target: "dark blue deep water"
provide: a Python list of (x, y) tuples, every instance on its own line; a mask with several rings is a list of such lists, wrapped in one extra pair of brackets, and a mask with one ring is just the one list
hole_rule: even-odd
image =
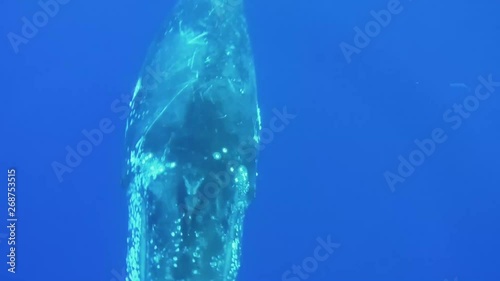
[[(246, 215), (242, 263), (238, 281), (376, 281), (500, 281), (500, 17), (500, 3), (492, 0), (431, 1), (427, 0), (297, 1), (277, 1), (249, 0), (245, 5), (255, 58), (263, 127), (269, 129), (277, 112), (292, 114), (283, 130), (267, 131), (260, 156), (257, 195)], [(0, 281), (123, 281), (126, 251), (127, 209), (126, 194), (120, 183), (124, 151), (124, 97), (131, 94), (149, 46), (172, 7), (174, 1), (100, 1), (60, 0), (59, 10), (44, 18), (42, 5), (36, 1), (1, 0), (0, 11), (1, 96), (0, 197)], [(68, 146), (74, 149), (85, 137), (82, 131), (97, 129), (105, 119), (109, 128), (101, 143), (59, 179), (51, 164), (65, 161)], [(9, 168), (16, 168), (16, 274), (8, 272), (7, 183)], [(38, 24), (37, 30), (24, 30), (27, 21)]]

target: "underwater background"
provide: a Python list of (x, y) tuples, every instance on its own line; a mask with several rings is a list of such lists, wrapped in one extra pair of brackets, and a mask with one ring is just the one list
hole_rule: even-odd
[[(257, 194), (248, 211), (245, 222), (242, 262), (238, 281), (300, 280), (475, 281), (500, 281), (500, 95), (500, 2), (491, 0), (435, 1), (416, 0), (304, 1), (275, 1), (251, 0), (245, 6), (255, 59), (262, 126), (268, 130), (262, 137)], [(127, 199), (121, 180), (124, 157), (124, 135), (127, 106), (148, 48), (175, 1), (100, 1), (59, 0), (58, 10), (43, 18), (45, 1), (0, 1), (1, 105), (0, 179), (0, 280), (30, 281), (124, 281), (127, 228)], [(15, 167), (17, 180), (16, 274), (8, 273), (7, 172)], [(96, 130), (104, 120), (112, 125), (102, 141), (63, 175), (54, 172), (54, 162), (65, 163), (68, 152), (86, 138), (82, 130)], [(271, 119), (288, 117), (282, 130), (272, 130)], [(27, 21), (39, 23), (34, 30), (22, 32)], [(327, 254), (317, 259), (318, 246)]]

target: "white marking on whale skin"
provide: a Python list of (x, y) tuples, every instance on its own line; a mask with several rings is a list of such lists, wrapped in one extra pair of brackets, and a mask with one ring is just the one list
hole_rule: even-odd
[(159, 118), (163, 116), (163, 115), (176, 98), (188, 88), (193, 82), (194, 84), (194, 80), (192, 81), (187, 82), (185, 86), (179, 90), (169, 102), (156, 117), (154, 120), (148, 127), (144, 134), (147, 135), (151, 129), (159, 119)]
[(207, 42), (204, 39), (204, 38), (208, 33), (209, 32), (204, 32), (197, 35), (196, 36), (194, 32), (189, 32), (183, 35), (186, 37), (188, 45), (193, 45), (191, 44), (200, 45), (206, 45)]
[(132, 101), (136, 98), (137, 94), (140, 90), (142, 85), (141, 86), (142, 78), (143, 77), (139, 78), (136, 84), (133, 94), (133, 96), (130, 102), (130, 106), (132, 106)]

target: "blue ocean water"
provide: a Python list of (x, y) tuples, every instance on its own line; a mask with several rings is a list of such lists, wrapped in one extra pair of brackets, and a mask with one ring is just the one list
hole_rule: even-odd
[[(432, 281), (500, 281), (500, 204), (499, 148), (500, 70), (500, 3), (491, 0), (435, 1), (386, 0), (358, 1), (253, 1), (246, 2), (246, 11), (255, 59), (263, 128), (268, 129), (262, 137), (257, 194), (248, 211), (245, 224), (242, 263), (238, 281), (322, 281), (343, 280)], [(33, 1), (2, 1), (0, 11), (2, 102), (1, 119), (0, 180), (0, 280), (41, 281), (124, 281), (127, 227), (127, 201), (121, 181), (124, 153), (125, 109), (148, 48), (175, 1), (95, 1), (59, 0), (58, 9), (48, 16), (43, 7), (49, 0)], [(67, 149), (74, 149), (86, 136), (83, 132), (106, 126), (104, 139), (63, 176), (54, 172), (53, 163), (66, 161)], [(8, 272), (9, 247), (7, 169), (16, 169), (16, 274)], [(273, 129), (272, 120), (279, 118), (284, 124), (282, 130)], [(36, 30), (25, 30), (26, 21), (37, 23)]]

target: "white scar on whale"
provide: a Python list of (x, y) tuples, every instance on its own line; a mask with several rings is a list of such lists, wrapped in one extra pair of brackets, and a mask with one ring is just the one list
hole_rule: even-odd
[(158, 39), (152, 44), (133, 93), (126, 129), (126, 165), (123, 182), (127, 189), (128, 199), (127, 281), (235, 281), (239, 271), (245, 213), (255, 194), (257, 155), (261, 123), (258, 105), (254, 63), (241, 0), (179, 0)]

